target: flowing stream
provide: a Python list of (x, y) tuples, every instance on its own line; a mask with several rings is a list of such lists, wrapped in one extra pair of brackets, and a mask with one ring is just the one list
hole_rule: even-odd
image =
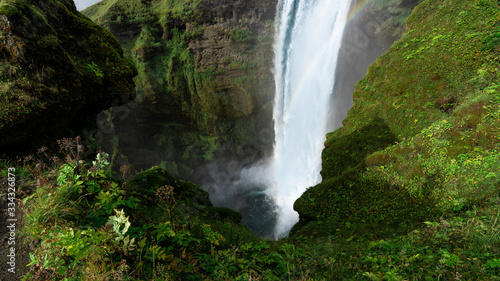
[(298, 220), (298, 215), (293, 209), (293, 204), (307, 188), (320, 182), (321, 156), (327, 130), (327, 122), (340, 46), (350, 4), (350, 0), (279, 0), (277, 12), (274, 49), (275, 55), (274, 67), (275, 71), (276, 91), (274, 113), (276, 139), (272, 166), (273, 170), (273, 187), (266, 192), (274, 199), (278, 209), (278, 218), (275, 234), (276, 238), (286, 236), (292, 227)]

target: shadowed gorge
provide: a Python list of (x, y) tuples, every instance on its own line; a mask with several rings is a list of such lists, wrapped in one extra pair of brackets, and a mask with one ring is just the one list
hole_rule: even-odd
[[(99, 118), (102, 146), (111, 153), (115, 167), (132, 165), (133, 170), (145, 169), (154, 164), (160, 165), (175, 175), (203, 183), (203, 187), (210, 192), (214, 204), (232, 208), (243, 213), (244, 222), (263, 237), (270, 237), (270, 222), (276, 222), (278, 211), (274, 205), (278, 202), (287, 202), (288, 215), (280, 222), (287, 225), (279, 233), (287, 233), (297, 218), (291, 219), (293, 201), (309, 186), (318, 182), (300, 183), (294, 180), (294, 192), (287, 192), (287, 183), (278, 189), (272, 179), (265, 176), (259, 168), (250, 168), (256, 163), (274, 169), (261, 163), (268, 161), (275, 139), (271, 116), (275, 88), (271, 74), (273, 27), (276, 1), (237, 2), (229, 3), (202, 1), (190, 4), (179, 10), (176, 3), (127, 1), (121, 2), (103, 1), (83, 11), (91, 18), (109, 28), (125, 48), (125, 52), (137, 65), (139, 72), (136, 82), (138, 95), (137, 103), (113, 108)], [(341, 54), (337, 65), (334, 50), (329, 54), (330, 42), (323, 46), (324, 55), (317, 58), (331, 61), (331, 68), (341, 67), (338, 75), (326, 71), (319, 84), (324, 82), (333, 85), (334, 76), (342, 88), (352, 86), (356, 78), (348, 69), (354, 70), (360, 78), (366, 66), (399, 35), (394, 31), (390, 36), (372, 30), (370, 45), (359, 45), (359, 28), (376, 19), (378, 24), (397, 31), (402, 22), (391, 23), (392, 17), (401, 15), (401, 11), (386, 12), (388, 4), (399, 8), (400, 1), (380, 4), (374, 3), (360, 8), (352, 2), (351, 13), (358, 14), (349, 21), (349, 26), (355, 26), (344, 33), (343, 46), (337, 41)], [(329, 98), (333, 101), (331, 111), (338, 115), (347, 109), (344, 103), (352, 98), (348, 89), (330, 96), (332, 89), (327, 84), (322, 91), (324, 96), (324, 116), (310, 115), (319, 122), (332, 123), (334, 118), (327, 118)], [(316, 167), (306, 177), (319, 178), (319, 157), (326, 125), (318, 125), (319, 130), (314, 136), (315, 152), (304, 151), (302, 157), (316, 158)], [(344, 4), (344, 11), (338, 15), (335, 35), (340, 38), (349, 2)], [(291, 159), (282, 159), (282, 163), (296, 163), (293, 153), (286, 153)], [(361, 53), (370, 52), (369, 56), (359, 56), (353, 61), (352, 52)], [(315, 33), (320, 23), (310, 25), (308, 33)], [(264, 233), (258, 226), (262, 217), (269, 217), (261, 225), (266, 225)], [(292, 139), (308, 138), (307, 134), (299, 132)], [(291, 173), (288, 168), (280, 168), (283, 175)], [(304, 90), (314, 91), (311, 87), (306, 86)], [(295, 194), (288, 198), (284, 193)], [(282, 190), (281, 195), (276, 195), (277, 190)], [(248, 175), (252, 170), (258, 174)], [(278, 118), (275, 110), (274, 119)]]
[(82, 12), (89, 17), (109, 28), (124, 47), (126, 55), (132, 59), (137, 66), (139, 74), (135, 79), (138, 98), (132, 105), (113, 108), (99, 117), (103, 142), (101, 146), (111, 153), (116, 171), (120, 166), (129, 165), (136, 171), (158, 165), (178, 177), (186, 178), (202, 184), (203, 188), (210, 192), (212, 201), (215, 205), (229, 207), (241, 212), (245, 223), (257, 226), (253, 230), (259, 233), (258, 224), (262, 219), (260, 207), (272, 210), (272, 202), (246, 196), (262, 186), (242, 182), (239, 171), (271, 154), (274, 137), (272, 126), (272, 102), (274, 90), (274, 83), (271, 71), (272, 62), (273, 24), (275, 15), (276, 1), (236, 1), (229, 3), (218, 1), (173, 2), (163, 1), (144, 2), (140, 1), (102, 1)]

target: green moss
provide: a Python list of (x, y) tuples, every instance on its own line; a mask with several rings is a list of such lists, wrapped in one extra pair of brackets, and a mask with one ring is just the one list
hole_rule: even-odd
[[(242, 19), (235, 29), (216, 27), (204, 22), (196, 16), (203, 11), (205, 3), (199, 7), (200, 1), (158, 1), (148, 5), (136, 0), (127, 0), (119, 3), (114, 1), (103, 1), (83, 11), (87, 16), (109, 28), (118, 36), (127, 53), (135, 62), (139, 71), (139, 77), (136, 81), (139, 98), (152, 100), (156, 102), (175, 105), (168, 108), (170, 115), (174, 110), (176, 115), (189, 120), (190, 123), (195, 124), (202, 133), (214, 135), (221, 118), (235, 118), (248, 116), (253, 110), (253, 95), (251, 91), (258, 78), (257, 69), (268, 63), (261, 48), (253, 49), (261, 64), (253, 64), (250, 68), (247, 61), (233, 62), (227, 66), (218, 63), (202, 64), (194, 55), (190, 45), (202, 36), (205, 29), (216, 30), (220, 36), (233, 39), (243, 45), (249, 43), (248, 37), (256, 38), (254, 46), (265, 45), (271, 50), (272, 37), (266, 32), (259, 36), (249, 29), (247, 23)], [(133, 38), (120, 38), (121, 26), (131, 26), (140, 32)], [(143, 14), (148, 14), (148, 17), (141, 20)], [(237, 69), (245, 72), (230, 72)], [(265, 28), (272, 29), (269, 23)]]
[(165, 170), (171, 174), (175, 177), (180, 177), (180, 173), (179, 171), (178, 164), (177, 163), (173, 161), (169, 162), (165, 161), (162, 161), (159, 166), (160, 167)]
[(134, 67), (123, 57), (121, 48), (116, 40), (109, 32), (93, 23), (78, 13), (74, 5), (53, 0), (41, 5), (12, 0), (1, 2), (0, 7), (1, 13), (6, 17), (1, 20), (2, 38), (0, 45), (2, 50), (1, 63), (4, 67), (0, 76), (8, 84), (3, 87), (0, 98), (3, 102), (0, 108), (0, 123), (1, 145), (19, 145), (42, 136), (56, 136), (65, 131), (66, 126), (71, 126), (75, 129), (91, 126), (93, 122), (84, 121), (83, 114), (94, 114), (110, 105), (112, 101), (130, 95), (132, 88), (132, 78), (135, 73)]
[(350, 168), (353, 168), (363, 162), (367, 155), (371, 153), (389, 146), (396, 142), (396, 138), (392, 133), (390, 129), (382, 119), (376, 118), (366, 126), (355, 131), (347, 135), (343, 134), (343, 129), (328, 135), (323, 152), (322, 171), (322, 175), (323, 179), (328, 179), (339, 175), (344, 171)]
[(15, 6), (7, 4), (3, 4), (5, 5), (0, 6), (0, 14), (2, 14), (8, 17), (9, 18), (14, 18), (20, 15), (21, 14), (20, 12)]
[(183, 135), (182, 143), (186, 145), (185, 150), (182, 156), (183, 159), (197, 159), (212, 160), (219, 148), (219, 144), (216, 143), (216, 139), (215, 137), (199, 135), (195, 133), (187, 134)]
[(163, 6), (162, 7), (164, 10), (170, 12), (175, 17), (188, 16), (192, 16), (197, 6), (201, 1), (201, 0), (169, 0), (165, 1), (162, 1)]
[(237, 29), (231, 30), (230, 29), (229, 34), (234, 41), (238, 43), (245, 43), (250, 42), (250, 41), (255, 39), (251, 31), (245, 28), (241, 29)]
[[(427, 217), (433, 212), (432, 205), (433, 199), (428, 193), (421, 197), (412, 197), (405, 189), (394, 186), (382, 179), (365, 176), (367, 168), (365, 161), (366, 157), (375, 151), (391, 146), (396, 140), (389, 128), (381, 119), (375, 119), (366, 126), (347, 135), (342, 135), (340, 131), (329, 135), (323, 154), (323, 167), (322, 171), (323, 181), (318, 185), (310, 188), (294, 203), (294, 209), (301, 215), (301, 221), (292, 231), (293, 235), (313, 235), (330, 235), (336, 229), (330, 226), (333, 224), (340, 225), (347, 223), (378, 223), (384, 225), (384, 229), (397, 226), (401, 223), (411, 223)], [(303, 229), (310, 221), (317, 221)]]

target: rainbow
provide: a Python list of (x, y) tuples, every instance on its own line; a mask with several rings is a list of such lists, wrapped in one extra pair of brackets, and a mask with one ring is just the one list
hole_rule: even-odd
[(353, 0), (353, 1), (351, 4), (351, 6), (348, 13), (346, 24), (347, 25), (350, 23), (355, 19), (357, 15), (359, 15), (370, 2), (371, 1), (366, 0), (362, 0), (358, 1), (357, 0)]

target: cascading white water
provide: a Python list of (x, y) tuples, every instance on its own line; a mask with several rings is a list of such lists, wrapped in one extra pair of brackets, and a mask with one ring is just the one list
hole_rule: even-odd
[(268, 190), (268, 195), (274, 198), (278, 209), (278, 224), (275, 231), (276, 238), (286, 236), (292, 227), (298, 220), (298, 215), (293, 209), (293, 203), (307, 188), (320, 182), (321, 154), (325, 138), (330, 99), (333, 89), (338, 54), (350, 3), (350, 0), (279, 0), (277, 12), (274, 49), (275, 55), (275, 71), (276, 91), (274, 113), (276, 140), (273, 162), (274, 182), (273, 187)]

